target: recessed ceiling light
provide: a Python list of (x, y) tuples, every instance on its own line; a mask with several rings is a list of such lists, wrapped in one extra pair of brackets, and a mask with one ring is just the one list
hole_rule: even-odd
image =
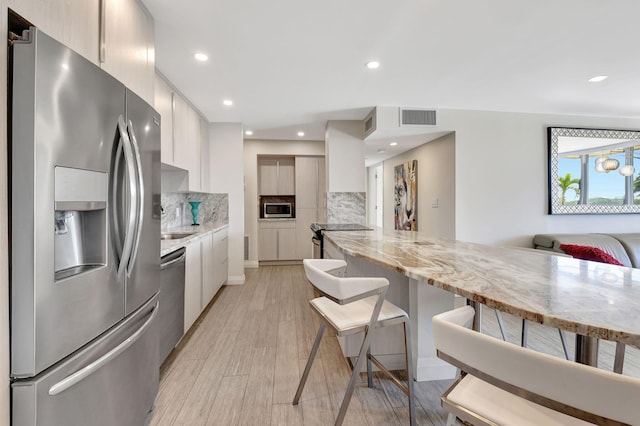
[(251, 130), (246, 130), (245, 133), (245, 135), (249, 136), (253, 135), (253, 131)]
[(390, 144), (388, 145), (393, 146), (397, 146), (398, 144), (398, 143), (394, 141), (395, 142), (390, 142)]
[(385, 153), (385, 150), (383, 149), (379, 149), (378, 148), (377, 153)]
[(589, 79), (588, 81), (591, 82), (601, 82), (608, 78), (608, 76), (602, 75), (598, 76), (596, 76)]
[(231, 106), (233, 105), (233, 101), (228, 99), (224, 99), (226, 100), (223, 100), (223, 104), (226, 106)]
[(208, 55), (207, 55), (203, 53), (195, 53), (194, 56), (195, 59), (199, 61), (203, 62), (208, 60)]
[(300, 132), (297, 132), (297, 134), (300, 138), (301, 137), (305, 136), (305, 133), (302, 131), (298, 131)]
[(381, 64), (377, 61), (370, 61), (365, 64), (367, 68), (372, 69), (377, 69), (380, 65)]

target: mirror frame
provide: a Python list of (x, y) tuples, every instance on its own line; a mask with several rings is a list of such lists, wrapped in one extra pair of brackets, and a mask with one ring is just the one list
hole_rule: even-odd
[(640, 140), (640, 131), (628, 130), (594, 129), (588, 128), (547, 127), (548, 145), (548, 213), (552, 215), (569, 214), (635, 214), (640, 213), (640, 204), (635, 204), (631, 205), (619, 204), (614, 205), (610, 204), (587, 204), (565, 205), (560, 202), (561, 199), (560, 188), (552, 183), (558, 182), (558, 138), (562, 136), (568, 136), (588, 138), (603, 138), (636, 139)]

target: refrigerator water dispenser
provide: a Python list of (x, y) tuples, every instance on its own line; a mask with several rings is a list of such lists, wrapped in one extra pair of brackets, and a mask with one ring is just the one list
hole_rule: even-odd
[(104, 266), (107, 262), (107, 216), (106, 212), (108, 184), (108, 178), (106, 173), (56, 166), (55, 173), (54, 251), (55, 281), (61, 280), (89, 270)]

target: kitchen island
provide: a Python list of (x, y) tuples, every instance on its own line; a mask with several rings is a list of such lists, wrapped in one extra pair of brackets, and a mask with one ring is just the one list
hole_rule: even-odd
[(325, 232), (327, 248), (324, 254), (341, 255), (348, 261), (348, 275), (369, 276), (382, 275), (390, 278), (391, 284), (389, 294), (408, 312), (411, 319), (416, 380), (433, 380), (451, 377), (454, 371), (436, 357), (431, 336), (431, 319), (433, 315), (454, 308), (454, 293), (470, 300), (533, 322), (577, 333), (577, 342), (582, 345), (580, 361), (592, 359), (597, 348), (597, 339), (605, 339), (633, 345), (640, 345), (640, 270), (529, 251), (427, 237), (417, 232), (385, 230), (379, 228), (371, 231)]

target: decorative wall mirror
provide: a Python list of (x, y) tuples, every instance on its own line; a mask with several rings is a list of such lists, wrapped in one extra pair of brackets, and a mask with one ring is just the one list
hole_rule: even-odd
[(549, 214), (609, 214), (640, 213), (640, 131), (548, 127), (549, 180)]

